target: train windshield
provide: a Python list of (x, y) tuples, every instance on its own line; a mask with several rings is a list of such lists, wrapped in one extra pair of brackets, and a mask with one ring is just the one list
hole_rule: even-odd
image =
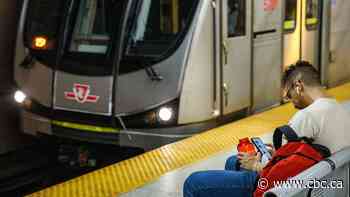
[(119, 21), (118, 17), (114, 15), (114, 11), (116, 7), (122, 1), (110, 0), (81, 0), (80, 3), (77, 16), (74, 30), (70, 47), (70, 52), (76, 52), (93, 53), (102, 54), (106, 53), (111, 37), (112, 30), (115, 26), (116, 21)]
[(29, 8), (27, 14), (27, 20), (25, 30), (25, 35), (24, 37), (26, 45), (30, 48), (34, 48), (33, 44), (36, 37), (41, 37), (46, 39), (50, 46), (44, 49), (52, 49), (56, 48), (57, 38), (59, 34), (60, 22), (64, 12), (64, 6), (66, 1), (62, 0), (63, 1), (41, 0), (29, 1)]
[(190, 25), (191, 20), (198, 1), (194, 0), (190, 1), (186, 0), (141, 0), (134, 12), (135, 16), (131, 30), (128, 45), (126, 51), (126, 55), (131, 56), (161, 56), (174, 46), (181, 36)]
[[(27, 47), (30, 47), (35, 40), (39, 46), (45, 41), (40, 37), (36, 40), (37, 36), (44, 36), (49, 43), (48, 48), (41, 48), (36, 56), (40, 55), (45, 58), (54, 61), (56, 57), (55, 50), (52, 50), (52, 58), (47, 58), (49, 49), (57, 49), (58, 39), (62, 39), (66, 45), (62, 47), (68, 52), (62, 57), (62, 66), (74, 64), (94, 65), (103, 63), (106, 65), (111, 65), (111, 56), (109, 52), (118, 47), (123, 49), (121, 73), (125, 67), (126, 72), (141, 68), (138, 66), (132, 67), (137, 62), (143, 62), (142, 60), (151, 60), (153, 63), (161, 60), (172, 54), (184, 38), (192, 22), (199, 0), (137, 0), (133, 1), (123, 0), (58, 0), (54, 1), (50, 0), (35, 0), (29, 1), (28, 14), (26, 25), (26, 36), (25, 36)], [(124, 35), (123, 39), (117, 38), (117, 35)], [(118, 39), (123, 41), (122, 45), (117, 41)]]

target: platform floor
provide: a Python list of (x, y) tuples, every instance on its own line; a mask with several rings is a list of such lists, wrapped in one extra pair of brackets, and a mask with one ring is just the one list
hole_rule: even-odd
[[(206, 160), (200, 161), (168, 173), (160, 177), (159, 180), (136, 189), (127, 193), (121, 194), (120, 197), (183, 197), (183, 185), (187, 177), (194, 172), (209, 170), (223, 170), (225, 165), (226, 159), (233, 155), (237, 155), (237, 151), (233, 145), (232, 150), (224, 151), (210, 157)], [(272, 132), (264, 135), (260, 136), (265, 143), (272, 143)], [(343, 105), (350, 113), (350, 101), (346, 101)]]
[[(244, 137), (261, 136), (267, 140), (276, 127), (286, 124), (296, 111), (291, 104), (287, 104), (214, 129), (172, 144), (167, 145), (157, 149), (91, 173), (35, 193), (29, 196), (47, 196), (51, 197), (70, 196), (70, 197), (81, 196), (87, 197), (91, 196), (95, 197), (136, 196), (150, 196), (155, 197), (160, 196), (164, 197), (169, 196), (182, 196), (182, 185), (186, 177), (194, 171), (212, 169), (223, 169), (226, 159), (233, 154), (238, 140)], [(350, 100), (350, 83), (349, 83), (327, 91), (339, 101), (345, 101)]]
[[(212, 156), (205, 160), (197, 162), (165, 174), (159, 178), (159, 180), (132, 191), (120, 195), (120, 197), (183, 197), (183, 186), (184, 182), (188, 176), (194, 172), (209, 170), (223, 170), (227, 158), (238, 153), (233, 145), (232, 150), (224, 151), (218, 153)], [(268, 143), (272, 143), (272, 133), (270, 133), (260, 136), (264, 142)], [(349, 110), (350, 112), (350, 105)]]

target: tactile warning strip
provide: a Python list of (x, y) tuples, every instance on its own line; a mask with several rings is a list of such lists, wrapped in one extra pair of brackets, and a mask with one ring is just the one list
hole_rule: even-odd
[[(206, 158), (221, 151), (231, 149), (237, 143), (239, 138), (262, 135), (272, 131), (276, 127), (287, 123), (295, 111), (291, 104), (287, 104), (249, 117), (221, 127), (213, 129), (209, 131), (178, 142), (171, 144), (141, 155), (110, 166), (43, 190), (29, 195), (31, 197), (91, 197), (114, 197), (121, 193), (127, 192), (155, 180), (165, 173), (170, 171)], [(340, 101), (350, 100), (350, 83), (338, 87), (330, 90), (329, 93), (334, 96)]]

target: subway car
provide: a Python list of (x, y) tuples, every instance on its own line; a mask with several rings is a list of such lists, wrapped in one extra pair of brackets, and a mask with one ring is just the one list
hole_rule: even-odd
[(281, 76), (285, 67), (299, 60), (309, 61), (320, 71), (323, 85), (329, 87), (342, 83), (350, 78), (350, 59), (347, 54), (350, 50), (350, 2), (330, 0), (170, 0), (24, 0), (18, 31), (15, 54), (14, 66), (17, 89), (14, 94), (14, 98), (21, 106), (21, 123), (23, 132), (36, 136), (49, 136), (101, 143), (138, 147), (149, 149), (191, 136), (242, 116), (246, 116), (281, 104)]

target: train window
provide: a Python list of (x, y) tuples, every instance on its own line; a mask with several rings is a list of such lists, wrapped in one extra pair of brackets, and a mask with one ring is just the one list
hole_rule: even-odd
[(143, 0), (137, 2), (139, 3), (134, 13), (135, 17), (134, 17), (129, 36), (128, 45), (126, 49), (126, 56), (153, 57), (159, 57), (163, 56), (177, 45), (189, 27), (190, 26), (194, 11), (197, 4), (198, 0), (194, 0), (190, 1), (186, 0)]
[(306, 26), (308, 30), (313, 30), (317, 29), (319, 21), (320, 13), (320, 9), (319, 0), (307, 0), (306, 5)]
[[(26, 46), (32, 49), (40, 49), (50, 50), (54, 49), (56, 44), (59, 32), (61, 17), (62, 19), (65, 1), (40, 0), (36, 0), (34, 1), (29, 1), (27, 17), (25, 29), (25, 34), (24, 38)], [(34, 45), (42, 46), (37, 48)]]
[(109, 44), (110, 38), (110, 34), (113, 25), (116, 25), (111, 23), (112, 14), (113, 0), (81, 0), (80, 2), (78, 14), (76, 22), (70, 47), (70, 52), (76, 52), (89, 53), (102, 54), (106, 53)]
[(297, 25), (297, 0), (287, 0), (285, 6), (285, 14), (284, 27), (284, 31), (288, 33), (294, 32), (295, 29)]
[(228, 3), (227, 8), (227, 23), (228, 21), (227, 27), (228, 33), (228, 37), (232, 37), (243, 36), (246, 34), (246, 1), (244, 0), (228, 0), (227, 3)]

